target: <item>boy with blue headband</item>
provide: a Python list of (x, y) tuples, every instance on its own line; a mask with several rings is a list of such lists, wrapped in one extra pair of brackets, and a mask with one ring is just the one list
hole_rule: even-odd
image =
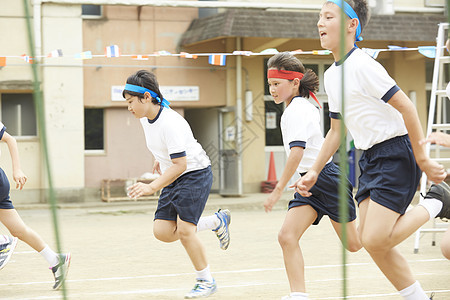
[[(328, 160), (338, 149), (340, 142), (341, 113), (345, 118), (345, 124), (354, 139), (355, 147), (364, 151), (359, 163), (361, 173), (356, 197), (360, 212), (360, 221), (359, 230), (362, 244), (380, 269), (399, 292), (404, 299), (411, 300), (429, 299), (420, 285), (414, 278), (406, 260), (395, 247), (428, 221), (436, 217), (449, 217), (450, 189), (443, 181), (447, 175), (442, 165), (430, 160), (420, 142), (424, 137), (416, 109), (410, 100), (382, 66), (355, 45), (369, 18), (368, 6), (365, 0), (329, 0), (323, 6), (317, 23), (322, 47), (333, 52), (335, 63), (324, 73), (325, 89), (329, 99), (331, 126), (316, 161), (305, 176), (296, 183), (296, 189), (302, 196), (310, 196), (309, 191), (315, 183), (320, 172)], [(422, 171), (434, 182), (424, 199), (413, 209), (406, 211), (416, 191)], [(345, 13), (344, 28), (344, 52), (341, 52), (341, 19), (342, 9)], [(345, 73), (344, 99), (342, 99), (342, 67)]]
[(195, 268), (197, 280), (194, 288), (184, 297), (190, 299), (210, 296), (217, 290), (216, 282), (212, 276), (207, 261), (204, 247), (195, 232), (209, 229), (214, 231), (219, 239), (221, 249), (227, 250), (230, 240), (228, 227), (231, 219), (229, 210), (219, 210), (215, 215), (200, 218), (208, 198), (213, 180), (210, 161), (202, 147), (193, 136), (190, 126), (184, 118), (169, 107), (169, 102), (162, 97), (155, 74), (141, 70), (128, 77), (123, 93), (123, 96), (127, 102), (129, 111), (140, 120), (145, 135), (147, 147), (155, 158), (153, 172), (158, 172), (161, 176), (149, 184), (137, 183), (128, 188), (130, 198), (137, 198), (144, 195), (150, 195), (162, 189), (154, 219), (153, 232), (157, 239), (168, 243), (180, 240)]

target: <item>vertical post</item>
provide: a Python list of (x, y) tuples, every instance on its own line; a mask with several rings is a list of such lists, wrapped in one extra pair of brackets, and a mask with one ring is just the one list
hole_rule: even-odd
[[(242, 142), (242, 89), (242, 56), (237, 54), (236, 59), (236, 132), (237, 130), (236, 139), (237, 163), (238, 191), (238, 195), (242, 195), (243, 191), (242, 161), (242, 149), (243, 151)], [(237, 36), (236, 41), (236, 50), (239, 51), (241, 50), (241, 38)]]

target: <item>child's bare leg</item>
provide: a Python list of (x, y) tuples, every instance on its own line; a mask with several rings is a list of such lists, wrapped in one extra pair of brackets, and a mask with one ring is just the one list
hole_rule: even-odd
[[(361, 249), (362, 245), (360, 240), (359, 233), (356, 226), (356, 220), (353, 220), (353, 221), (346, 223), (346, 234), (347, 242), (346, 249), (351, 252), (355, 252)], [(331, 222), (333, 227), (338, 235), (341, 241), (343, 242), (342, 229), (342, 224), (334, 221), (330, 219)]]
[(441, 249), (443, 256), (450, 260), (450, 227), (449, 227), (444, 234), (444, 235), (441, 242)]
[(42, 238), (33, 230), (25, 224), (20, 216), (15, 209), (0, 209), (0, 220), (10, 232), (14, 236), (18, 238), (29, 245), (35, 250), (39, 252), (43, 250), (46, 245)]
[(190, 258), (193, 264), (196, 271), (204, 270), (208, 265), (205, 250), (203, 245), (198, 237), (196, 233), (196, 225), (188, 222), (183, 221), (178, 217), (177, 226), (178, 227), (177, 231), (180, 241), (184, 247)]
[(304, 270), (304, 263), (299, 241), (301, 237), (306, 230), (314, 221), (317, 217), (317, 213), (310, 205), (302, 205), (304, 206), (293, 207), (288, 211), (284, 222), (278, 236), (278, 240), (282, 248), (285, 267), (289, 282), (291, 292), (301, 292), (305, 293), (306, 289), (305, 285)]
[(157, 219), (154, 221), (153, 230), (154, 236), (159, 240), (168, 243), (173, 242), (178, 240), (179, 238), (177, 231), (177, 225), (176, 221), (173, 221)]
[(359, 205), (362, 227), (360, 227), (361, 233), (361, 241), (364, 247), (369, 253), (374, 261), (387, 278), (394, 286), (398, 291), (402, 290), (412, 285), (415, 281), (411, 271), (407, 262), (403, 256), (398, 251), (392, 247), (391, 237), (390, 236), (399, 218), (399, 214), (391, 210), (376, 203), (368, 198)]

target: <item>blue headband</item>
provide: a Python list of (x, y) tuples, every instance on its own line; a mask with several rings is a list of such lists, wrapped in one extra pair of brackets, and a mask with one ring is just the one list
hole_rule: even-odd
[(165, 99), (164, 98), (161, 100), (160, 96), (155, 92), (144, 87), (139, 86), (130, 84), (127, 83), (125, 86), (124, 91), (128, 91), (135, 92), (139, 93), (144, 94), (147, 92), (150, 93), (151, 96), (158, 101), (159, 104), (167, 108), (169, 108), (170, 102), (169, 102)]
[[(364, 40), (362, 39), (364, 38), (360, 37), (362, 29), (361, 28), (361, 23), (356, 13), (353, 9), (348, 3), (343, 0), (328, 0), (328, 2), (331, 2), (337, 5), (342, 9), (343, 9), (346, 15), (351, 19), (357, 19), (358, 21), (358, 26), (356, 30), (356, 42)], [(342, 7), (342, 2), (344, 6), (344, 8), (342, 8)]]

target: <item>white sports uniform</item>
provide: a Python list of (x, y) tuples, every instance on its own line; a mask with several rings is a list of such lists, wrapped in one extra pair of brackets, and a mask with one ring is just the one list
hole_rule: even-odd
[[(360, 49), (355, 47), (348, 53), (344, 62), (345, 82), (345, 109), (344, 113), (346, 126), (350, 132), (354, 139), (355, 147), (359, 149), (366, 150), (374, 145), (397, 136), (401, 136), (408, 133), (401, 115), (396, 109), (387, 103), (396, 92), (400, 90), (396, 83), (388, 74), (384, 67)], [(330, 116), (336, 118), (336, 114), (342, 114), (341, 95), (341, 86), (342, 64), (334, 63), (325, 73), (324, 77), (325, 85), (325, 89), (329, 98), (329, 104)]]
[(151, 120), (145, 117), (140, 119), (145, 134), (146, 142), (148, 148), (160, 165), (162, 173), (173, 164), (171, 159), (186, 156), (187, 162), (187, 167), (183, 174), (193, 171), (207, 168), (211, 163), (208, 157), (202, 147), (193, 136), (192, 131), (188, 123), (180, 114), (169, 108), (162, 107), (155, 119)]
[(281, 118), (281, 128), (284, 147), (288, 157), (290, 153), (290, 148), (297, 146), (303, 147), (305, 150), (301, 161), (296, 170), (300, 173), (307, 172), (311, 167), (316, 159), (323, 143), (324, 139), (320, 126), (320, 119), (319, 110), (307, 100), (301, 97), (295, 97), (286, 108)]

